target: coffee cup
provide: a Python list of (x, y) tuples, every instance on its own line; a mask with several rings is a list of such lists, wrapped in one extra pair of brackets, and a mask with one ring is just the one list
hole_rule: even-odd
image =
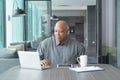
[(82, 67), (86, 67), (87, 65), (87, 60), (88, 62), (87, 57), (87, 55), (82, 55), (78, 57), (77, 56), (77, 61), (80, 65)]

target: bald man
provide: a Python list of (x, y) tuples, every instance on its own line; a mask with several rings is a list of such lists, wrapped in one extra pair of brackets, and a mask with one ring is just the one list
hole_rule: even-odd
[(76, 64), (77, 62), (76, 58), (82, 54), (84, 54), (85, 50), (82, 44), (75, 40), (71, 39), (68, 37), (69, 29), (69, 28), (66, 22), (62, 20), (58, 21), (55, 25), (54, 30), (54, 36), (51, 37), (46, 39), (41, 42), (38, 48), (38, 53), (39, 51), (41, 61), (41, 65), (47, 66), (50, 65), (65, 64)]

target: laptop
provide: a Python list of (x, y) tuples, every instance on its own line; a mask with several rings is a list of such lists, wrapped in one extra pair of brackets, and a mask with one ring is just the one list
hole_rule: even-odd
[(40, 60), (39, 53), (37, 52), (23, 51), (18, 51), (18, 55), (21, 68), (35, 69), (40, 69), (41, 70), (46, 69), (51, 67), (49, 66), (41, 66), (40, 64)]

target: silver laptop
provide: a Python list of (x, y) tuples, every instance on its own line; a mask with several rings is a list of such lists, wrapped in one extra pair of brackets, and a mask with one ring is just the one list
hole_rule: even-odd
[(41, 66), (40, 64), (40, 60), (39, 53), (37, 52), (23, 51), (18, 51), (19, 60), (21, 68), (25, 68), (34, 69), (40, 69), (41, 70), (49, 68), (51, 66)]

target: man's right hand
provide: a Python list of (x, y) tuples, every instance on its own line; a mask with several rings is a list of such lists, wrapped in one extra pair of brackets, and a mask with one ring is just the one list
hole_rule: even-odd
[(46, 59), (44, 59), (40, 61), (40, 64), (43, 66), (50, 66), (50, 64), (48, 60)]

